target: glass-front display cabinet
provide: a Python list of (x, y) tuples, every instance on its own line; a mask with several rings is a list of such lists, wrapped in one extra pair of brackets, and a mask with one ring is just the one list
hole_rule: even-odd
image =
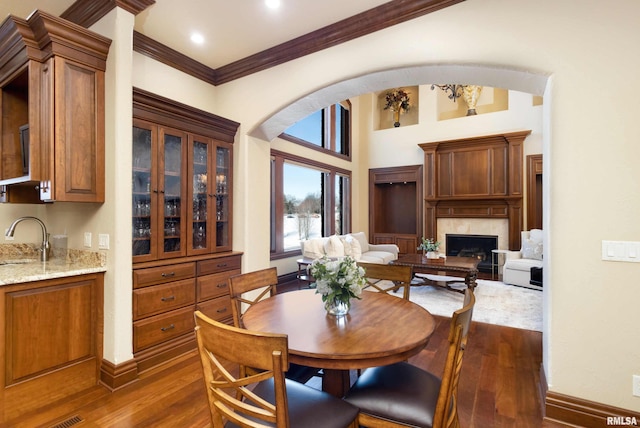
[(133, 172), (132, 177), (132, 204), (133, 258), (139, 261), (176, 257), (187, 255), (183, 237), (186, 231), (186, 225), (183, 220), (185, 212), (183, 201), (186, 188), (184, 173), (186, 164), (185, 149), (187, 142), (187, 135), (180, 131), (161, 127), (141, 121), (134, 121), (132, 151)]
[(231, 176), (230, 172), (231, 158), (231, 150), (225, 143), (199, 136), (193, 136), (190, 143), (189, 175), (192, 186), (189, 192), (192, 208), (191, 212), (188, 242), (188, 253), (191, 255), (225, 251), (231, 251), (230, 230)]
[(231, 251), (232, 152), (230, 144), (209, 138), (164, 127), (140, 120), (134, 120), (133, 135), (132, 217), (133, 261), (138, 262), (160, 259)]

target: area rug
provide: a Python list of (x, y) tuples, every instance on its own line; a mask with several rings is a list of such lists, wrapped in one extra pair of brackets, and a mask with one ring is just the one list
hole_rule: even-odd
[[(473, 314), (473, 321), (536, 331), (542, 331), (542, 292), (517, 286), (509, 285), (497, 281), (479, 280), (475, 289), (476, 303)], [(410, 299), (423, 307), (433, 314), (450, 317), (454, 311), (462, 307), (463, 295), (440, 287), (428, 286), (411, 286)]]

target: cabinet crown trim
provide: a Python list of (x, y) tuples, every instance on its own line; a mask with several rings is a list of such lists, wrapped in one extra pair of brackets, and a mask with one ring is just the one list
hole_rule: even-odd
[(137, 88), (133, 88), (133, 117), (151, 121), (182, 130), (193, 132), (229, 143), (233, 143), (240, 123), (219, 116)]

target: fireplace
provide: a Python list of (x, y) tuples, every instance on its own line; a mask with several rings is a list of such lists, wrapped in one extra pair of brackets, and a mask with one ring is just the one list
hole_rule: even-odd
[(498, 236), (486, 235), (452, 234), (446, 234), (446, 255), (450, 256), (471, 257), (479, 259), (478, 271), (491, 274), (492, 272), (492, 250), (498, 249)]

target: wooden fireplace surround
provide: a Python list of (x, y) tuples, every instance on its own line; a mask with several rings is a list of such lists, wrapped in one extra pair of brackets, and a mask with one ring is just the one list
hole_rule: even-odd
[(424, 152), (424, 236), (437, 236), (437, 218), (486, 218), (507, 219), (509, 232), (508, 245), (510, 250), (520, 250), (520, 233), (523, 228), (523, 142), (531, 130), (418, 144)]

